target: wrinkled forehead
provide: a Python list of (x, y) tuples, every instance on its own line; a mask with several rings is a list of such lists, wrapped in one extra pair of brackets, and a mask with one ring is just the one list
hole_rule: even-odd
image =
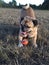
[(22, 25), (26, 24), (30, 26), (34, 26), (33, 22), (32, 21), (32, 17), (26, 16), (25, 16), (21, 22), (21, 24), (24, 24)]
[(26, 17), (21, 17), (21, 21), (25, 20), (32, 21), (33, 19), (33, 18), (29, 16), (24, 16)]
[(20, 22), (26, 23), (24, 22), (31, 22), (32, 21), (32, 17), (28, 16), (26, 16), (20, 19), (22, 20)]
[(24, 20), (31, 21), (32, 21), (32, 17), (28, 16), (26, 16), (25, 15)]

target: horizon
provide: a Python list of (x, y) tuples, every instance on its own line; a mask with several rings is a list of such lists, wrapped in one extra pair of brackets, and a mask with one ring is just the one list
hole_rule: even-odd
[[(37, 0), (39, 1), (35, 0), (24, 0), (26, 1), (22, 0), (15, 0), (17, 3), (17, 5), (21, 4), (25, 5), (23, 4), (30, 4), (37, 5), (37, 6), (43, 3), (45, 1), (43, 0)], [(12, 0), (5, 0), (3, 1), (7, 3), (12, 2)]]

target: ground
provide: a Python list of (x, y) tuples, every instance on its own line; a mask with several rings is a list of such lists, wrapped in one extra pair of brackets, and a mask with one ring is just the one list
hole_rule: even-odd
[[(0, 65), (49, 65), (49, 11), (45, 10), (35, 10), (37, 19), (38, 21), (38, 36), (37, 40), (38, 48), (33, 48), (32, 45), (28, 45), (21, 48), (20, 48), (16, 45), (18, 45), (18, 40), (19, 26), (20, 12), (22, 10), (18, 9), (12, 9), (4, 8), (0, 8)], [(31, 43), (32, 42), (28, 43), (31, 44)]]

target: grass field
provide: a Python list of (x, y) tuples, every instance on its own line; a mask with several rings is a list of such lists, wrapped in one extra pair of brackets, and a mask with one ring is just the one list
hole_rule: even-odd
[(34, 48), (30, 45), (29, 47), (29, 45), (27, 46), (21, 47), (23, 48), (18, 48), (17, 46), (18, 42), (18, 38), (19, 26), (20, 12), (22, 10), (16, 9), (12, 9), (4, 8), (0, 8), (0, 65), (49, 65), (49, 11), (45, 10), (35, 10), (37, 19), (38, 21), (39, 26), (38, 27), (38, 39), (37, 40), (38, 48)]

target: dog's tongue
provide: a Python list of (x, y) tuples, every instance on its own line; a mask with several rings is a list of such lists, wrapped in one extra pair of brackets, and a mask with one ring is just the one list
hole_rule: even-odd
[(26, 32), (22, 32), (22, 34), (26, 34)]

